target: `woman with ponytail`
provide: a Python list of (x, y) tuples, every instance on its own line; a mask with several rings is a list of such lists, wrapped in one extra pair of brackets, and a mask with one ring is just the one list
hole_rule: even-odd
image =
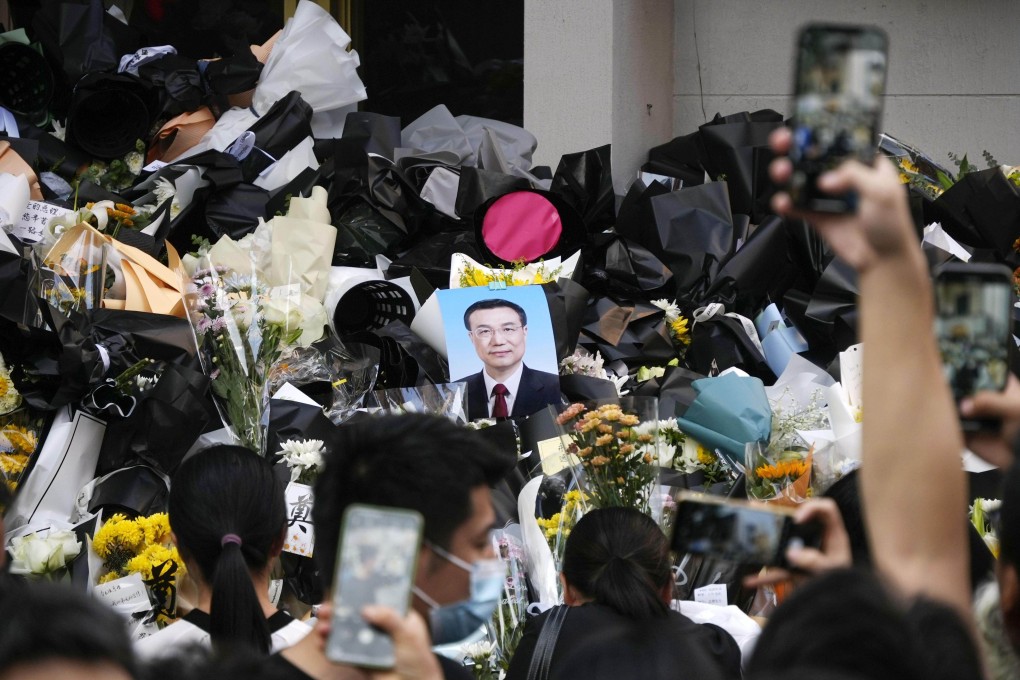
[[(545, 664), (547, 680), (618, 680), (622, 678), (685, 680), (740, 679), (740, 652), (732, 637), (722, 629), (708, 624), (696, 624), (670, 608), (673, 584), (667, 539), (652, 519), (632, 508), (608, 508), (592, 510), (579, 520), (566, 541), (561, 574), (565, 603), (528, 621), (505, 680), (523, 680), (540, 676), (536, 667)], [(554, 635), (549, 631), (542, 635), (547, 624), (560, 630)], [(533, 660), (545, 656), (547, 664), (536, 663), (532, 670)], [(551, 655), (542, 651), (547, 644), (552, 645)]]
[(168, 503), (168, 515), (174, 541), (188, 569), (188, 576), (197, 586), (198, 594), (194, 609), (177, 622), (137, 643), (136, 649), (141, 659), (170, 655), (189, 645), (211, 645), (218, 651), (239, 650), (245, 653), (268, 654), (295, 644), (312, 629), (275, 608), (269, 598), (269, 577), (271, 562), (282, 550), (286, 526), (284, 487), (267, 461), (243, 447), (220, 445), (201, 451), (184, 462), (173, 478)]

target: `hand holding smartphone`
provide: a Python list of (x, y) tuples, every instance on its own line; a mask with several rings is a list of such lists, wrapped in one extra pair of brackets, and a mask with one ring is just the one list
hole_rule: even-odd
[[(935, 330), (945, 375), (957, 403), (979, 391), (986, 390), (1001, 391), (1005, 388), (1009, 372), (1013, 294), (1012, 272), (1006, 266), (994, 264), (947, 263), (938, 270), (935, 283), (936, 313)], [(964, 431), (983, 431), (999, 429), (999, 422), (994, 419), (960, 418)]]
[(794, 521), (795, 509), (787, 507), (769, 504), (752, 504), (746, 501), (679, 492), (671, 548), (679, 554), (692, 554), (705, 555), (727, 561), (756, 567), (775, 566), (787, 568), (786, 552), (789, 547), (805, 547), (820, 548), (824, 529), (816, 520), (800, 524)]
[(887, 38), (880, 29), (861, 26), (810, 24), (801, 29), (798, 39), (793, 122), (793, 145), (789, 155), (794, 168), (788, 189), (794, 205), (801, 210), (835, 213), (855, 212), (857, 198), (851, 194), (836, 196), (819, 191), (816, 178), (851, 157), (870, 164), (875, 152), (883, 105), (887, 59)]
[(369, 668), (391, 668), (395, 661), (393, 643), (389, 636), (368, 623), (360, 612), (366, 605), (380, 605), (394, 609), (401, 618), (408, 612), (421, 538), (423, 520), (420, 514), (410, 510), (354, 504), (348, 507), (343, 517), (334, 582), (331, 628), (326, 647), (326, 655), (331, 661)]

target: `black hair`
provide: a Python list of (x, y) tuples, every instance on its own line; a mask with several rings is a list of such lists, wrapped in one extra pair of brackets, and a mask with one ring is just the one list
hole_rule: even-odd
[(875, 576), (863, 570), (846, 569), (832, 571), (813, 579), (798, 589), (776, 609), (755, 645), (755, 650), (747, 666), (745, 678), (759, 679), (778, 672), (786, 675), (796, 672), (807, 678), (809, 671), (834, 672), (872, 680), (920, 680), (981, 678), (976, 649), (962, 622), (949, 607), (929, 601), (918, 601), (908, 610), (894, 600)]
[(358, 503), (413, 509), (424, 515), (424, 539), (446, 549), (455, 530), (471, 517), (471, 491), (482, 485), (491, 486), (500, 481), (515, 463), (513, 455), (490, 446), (477, 432), (456, 425), (447, 419), (429, 415), (408, 414), (371, 417), (340, 427), (315, 486), (313, 517), (316, 533), (315, 557), (324, 586), (329, 589), (333, 578), (342, 515), (348, 505)]
[(9, 578), (0, 579), (0, 662), (0, 675), (4, 675), (15, 666), (57, 660), (94, 664), (108, 663), (117, 666), (133, 677), (137, 675), (132, 645), (123, 619), (111, 609), (66, 585), (43, 582), (22, 583)]
[(503, 308), (509, 308), (515, 311), (519, 317), (521, 326), (527, 326), (527, 316), (523, 307), (509, 300), (501, 298), (491, 298), (478, 301), (468, 306), (464, 313), (463, 321), (466, 329), (471, 330), (469, 319), (471, 314), (476, 311)]
[(612, 608), (620, 614), (636, 619), (643, 619), (667, 615), (668, 608), (662, 597), (662, 591), (672, 580), (668, 541), (659, 527), (651, 518), (633, 508), (614, 507), (591, 510), (580, 519), (571, 531), (566, 543), (563, 557), (562, 572), (569, 584), (594, 601)]
[[(193, 560), (211, 589), (210, 634), (215, 647), (242, 646), (267, 654), (270, 649), (270, 631), (252, 581), (251, 572), (265, 569), (274, 549), (280, 546), (286, 521), (286, 506), (283, 485), (268, 462), (248, 449), (239, 446), (219, 445), (199, 452), (183, 462), (173, 479), (168, 502), (169, 520), (183, 558)], [(223, 540), (229, 534), (235, 535), (240, 542)]]

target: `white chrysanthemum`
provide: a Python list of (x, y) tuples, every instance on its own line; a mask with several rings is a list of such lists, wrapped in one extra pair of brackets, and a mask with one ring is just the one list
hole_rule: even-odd
[(169, 216), (172, 221), (181, 212), (182, 207), (176, 195), (176, 186), (166, 178), (161, 177), (156, 180), (154, 191), (157, 197), (156, 204), (161, 205), (167, 200), (171, 201), (170, 205)]
[(304, 440), (292, 440), (282, 443), (278, 454), (291, 470), (291, 482), (297, 481), (305, 473), (313, 474), (323, 467), (324, 441), (314, 439), (306, 439)]
[(980, 499), (983, 510), (987, 513), (998, 511), (1001, 507), (1002, 503), (1001, 499), (996, 499), (982, 498)]
[(486, 640), (481, 640), (475, 642), (466, 644), (462, 646), (461, 651), (465, 657), (477, 662), (488, 662), (495, 650), (495, 646), (493, 642)]
[(680, 317), (680, 310), (677, 304), (666, 299), (660, 299), (658, 300), (654, 300), (650, 303), (665, 312), (665, 318), (667, 322), (671, 322)]

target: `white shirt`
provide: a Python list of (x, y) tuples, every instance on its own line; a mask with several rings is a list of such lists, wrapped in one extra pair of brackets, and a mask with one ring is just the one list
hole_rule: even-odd
[[(189, 646), (198, 645), (206, 648), (211, 647), (211, 637), (207, 630), (209, 615), (196, 610), (154, 634), (134, 642), (134, 650), (138, 659), (146, 661), (174, 655), (183, 651)], [(294, 619), (281, 611), (268, 619), (272, 633), (270, 653), (275, 653), (295, 644), (305, 637), (313, 629), (307, 623)]]
[(482, 372), (486, 390), (489, 416), (492, 417), (495, 401), (495, 396), (492, 389), (498, 384), (502, 384), (507, 388), (508, 392), (505, 396), (508, 416), (513, 413), (514, 404), (523, 372), (524, 365), (522, 361), (514, 373), (501, 383), (489, 376), (485, 368)]

